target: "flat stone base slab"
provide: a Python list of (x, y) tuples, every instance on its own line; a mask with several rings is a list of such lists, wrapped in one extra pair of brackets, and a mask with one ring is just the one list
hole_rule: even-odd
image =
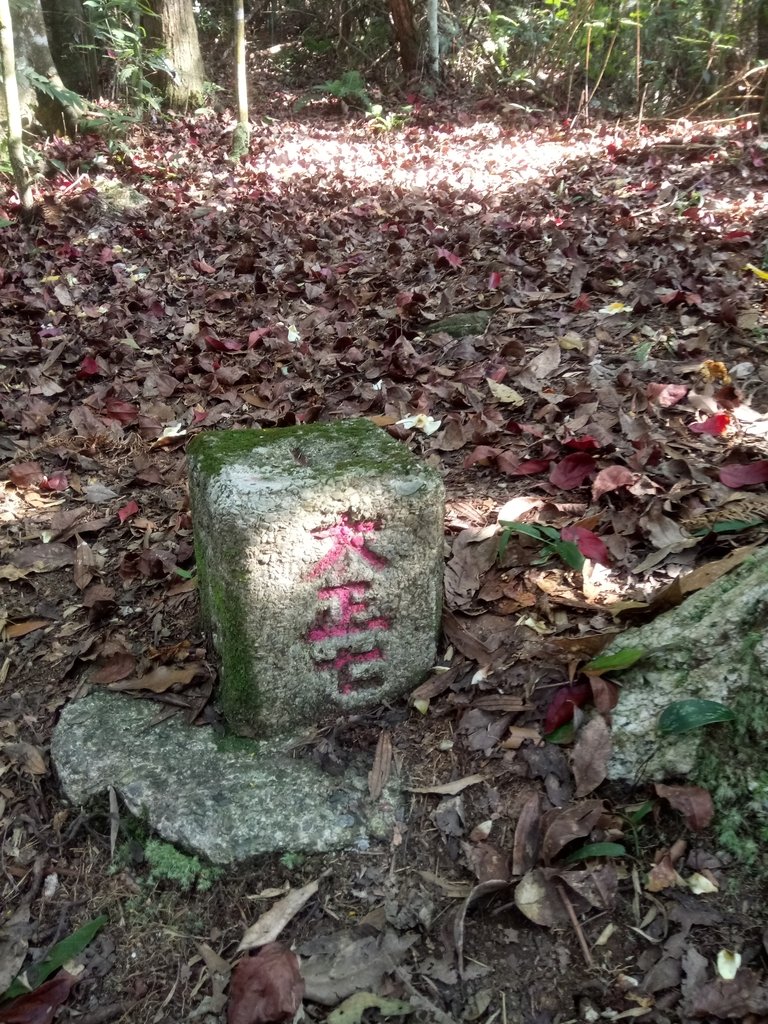
[(112, 785), (132, 813), (143, 816), (164, 839), (219, 864), (231, 864), (253, 856), (277, 851), (318, 852), (344, 848), (364, 848), (370, 838), (389, 838), (396, 816), (397, 793), (392, 786), (378, 802), (369, 800), (366, 769), (348, 769), (341, 778), (325, 774), (312, 762), (285, 754), (286, 738), (264, 742), (218, 737), (210, 727), (192, 727), (175, 718), (154, 725), (159, 709), (158, 704), (113, 693), (94, 693), (65, 707), (52, 739), (52, 755), (66, 798), (80, 806)]

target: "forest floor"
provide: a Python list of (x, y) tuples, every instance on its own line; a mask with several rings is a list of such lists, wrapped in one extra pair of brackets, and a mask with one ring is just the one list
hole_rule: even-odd
[[(0, 359), (2, 366), (0, 597), (5, 643), (0, 684), (0, 992), (18, 971), (87, 945), (68, 974), (15, 1012), (0, 1004), (0, 1021), (57, 1021), (148, 1023), (225, 1020), (226, 981), (244, 931), (286, 890), (319, 880), (319, 890), (286, 924), (279, 941), (314, 953), (338, 981), (330, 1005), (356, 986), (407, 1001), (422, 1021), (760, 1020), (768, 1015), (766, 884), (709, 829), (699, 830), (646, 786), (629, 791), (595, 781), (587, 802), (600, 810), (579, 838), (624, 843), (627, 853), (576, 867), (565, 862), (584, 779), (575, 780), (569, 745), (536, 745), (554, 695), (612, 635), (645, 614), (667, 585), (764, 536), (768, 412), (766, 274), (768, 226), (768, 144), (746, 122), (564, 125), (523, 115), (502, 101), (415, 103), (403, 126), (388, 128), (317, 100), (297, 112), (278, 101), (258, 117), (248, 161), (229, 162), (233, 123), (212, 112), (134, 129), (117, 145), (96, 137), (49, 143), (39, 220), (20, 227), (9, 191), (0, 196)], [(415, 708), (404, 703), (325, 734), (324, 741), (373, 755), (382, 730), (391, 735), (396, 767), (427, 792), (414, 794), (394, 841), (362, 852), (272, 858), (182, 887), (184, 865), (148, 864), (147, 844), (125, 815), (114, 836), (107, 806), (80, 812), (63, 802), (48, 756), (51, 729), (64, 705), (96, 686), (117, 686), (202, 724), (210, 719), (214, 676), (199, 628), (184, 456), (186, 442), (200, 430), (285, 425), (351, 416), (372, 417), (444, 474), (448, 495), (444, 667)], [(515, 905), (515, 879), (539, 868), (530, 837), (546, 811), (550, 869), (534, 922)], [(572, 530), (569, 548), (514, 535), (499, 564), (497, 522), (501, 518)], [(725, 949), (743, 958), (736, 982), (717, 977), (716, 958)], [(578, 548), (590, 558), (581, 572), (556, 556)], [(103, 915), (108, 919), (89, 944), (79, 929)], [(329, 1007), (306, 1001), (308, 1019), (324, 1019)], [(730, 521), (731, 532), (706, 532), (717, 519)], [(371, 954), (389, 949), (389, 971)]]

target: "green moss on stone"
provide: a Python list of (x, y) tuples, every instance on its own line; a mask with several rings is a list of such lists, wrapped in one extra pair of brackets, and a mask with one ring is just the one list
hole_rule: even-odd
[[(259, 449), (264, 449), (276, 443), (294, 442), (292, 448), (299, 457), (306, 458), (310, 469), (327, 471), (331, 474), (342, 473), (353, 467), (363, 473), (370, 471), (412, 474), (417, 470), (423, 473), (424, 467), (413, 459), (407, 447), (394, 439), (366, 418), (279, 428), (210, 431), (199, 434), (189, 445), (187, 454), (205, 476), (215, 476), (239, 457), (248, 455)], [(329, 460), (323, 452), (324, 464), (321, 468), (312, 464), (312, 454), (319, 439), (338, 447), (338, 458)]]
[(711, 792), (716, 810), (715, 828), (723, 848), (733, 854), (740, 866), (753, 868), (762, 879), (768, 877), (768, 737), (768, 692), (754, 650), (763, 638), (759, 633), (752, 632), (743, 639), (741, 663), (749, 666), (749, 685), (739, 691), (729, 705), (737, 717), (733, 722), (708, 728), (706, 740), (701, 746), (694, 776), (696, 781)]

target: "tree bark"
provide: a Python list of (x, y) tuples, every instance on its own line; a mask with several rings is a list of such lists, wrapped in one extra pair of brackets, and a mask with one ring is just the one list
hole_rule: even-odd
[[(30, 124), (38, 124), (48, 132), (73, 133), (76, 127), (77, 118), (83, 111), (77, 104), (78, 97), (71, 93), (69, 97), (51, 55), (40, 0), (10, 0), (18, 93), (22, 120)], [(45, 79), (60, 94), (58, 99), (48, 95), (36, 86), (33, 74)], [(0, 120), (7, 120), (6, 104), (0, 90)]]
[(436, 81), (440, 76), (440, 46), (438, 12), (438, 6), (439, 0), (428, 0), (427, 9), (428, 39), (429, 65), (431, 75)]
[(389, 0), (390, 12), (399, 49), (401, 63), (404, 74), (408, 77), (412, 77), (418, 74), (420, 42), (411, 0)]
[(247, 81), (245, 34), (244, 0), (234, 0), (234, 18), (236, 73), (238, 112), (238, 123), (234, 134), (232, 155), (234, 160), (238, 160), (248, 152), (250, 139)]
[(153, 13), (144, 19), (148, 45), (163, 50), (169, 66), (168, 71), (158, 83), (170, 107), (184, 110), (203, 102), (205, 74), (191, 0), (149, 0)]
[(91, 23), (88, 10), (82, 6), (81, 0), (42, 0), (42, 11), (46, 26), (51, 53), (57, 68), (66, 87), (90, 98), (98, 98), (99, 92), (98, 65)]
[(24, 217), (30, 217), (33, 209), (33, 198), (23, 152), (21, 110), (16, 75), (16, 67), (11, 16), (8, 0), (0, 0), (0, 69), (2, 73), (7, 122), (8, 144), (8, 154)]

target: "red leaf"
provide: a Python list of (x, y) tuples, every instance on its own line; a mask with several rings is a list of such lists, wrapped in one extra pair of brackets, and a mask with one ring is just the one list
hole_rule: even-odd
[(591, 304), (590, 299), (588, 294), (582, 293), (574, 302), (572, 305), (572, 310), (576, 312), (580, 312), (589, 311)]
[(743, 486), (768, 482), (768, 460), (761, 460), (746, 464), (730, 464), (721, 468), (719, 474), (720, 482), (729, 487), (736, 488)]
[(124, 401), (114, 398), (110, 398), (105, 401), (101, 414), (108, 418), (116, 420), (124, 425), (134, 422), (138, 417), (139, 411), (137, 407)]
[(438, 258), (444, 259), (453, 267), (458, 267), (462, 265), (463, 259), (444, 247), (437, 247), (436, 251)]
[(77, 979), (63, 969), (32, 992), (19, 996), (0, 1010), (0, 1024), (50, 1024), (57, 1010), (66, 1000)]
[(656, 783), (654, 787), (658, 796), (668, 801), (673, 808), (682, 814), (687, 824), (691, 829), (698, 830), (707, 828), (711, 822), (714, 815), (714, 808), (712, 798), (707, 790), (697, 786), (667, 785)]
[(262, 947), (256, 956), (245, 958), (238, 963), (232, 975), (227, 1016), (228, 1024), (275, 1024), (292, 1019), (301, 1004), (304, 992), (304, 981), (300, 974), (298, 956), (277, 942), (271, 942)]
[(729, 415), (724, 413), (719, 413), (711, 416), (703, 421), (690, 424), (689, 428), (692, 432), (717, 436), (724, 434), (726, 431), (731, 419)]
[(67, 490), (68, 486), (68, 479), (66, 473), (62, 471), (58, 471), (42, 479), (40, 483), (40, 489), (55, 492), (59, 492)]
[(590, 455), (585, 453), (575, 453), (565, 457), (553, 467), (549, 477), (550, 482), (557, 487), (568, 489), (581, 486), (585, 480), (595, 472), (596, 466), (594, 458)]
[(135, 500), (132, 500), (120, 509), (117, 514), (121, 523), (123, 523), (139, 511), (139, 507)]
[(39, 483), (44, 477), (43, 471), (39, 463), (35, 462), (22, 462), (11, 466), (9, 470), (9, 478), (14, 485), (19, 488), (24, 488), (33, 486)]
[(561, 530), (561, 536), (563, 540), (576, 542), (580, 553), (586, 558), (608, 567), (610, 562), (608, 551), (602, 539), (593, 532), (585, 528), (577, 526), (570, 526)]
[(264, 336), (269, 333), (270, 329), (268, 326), (263, 328), (259, 328), (254, 330), (249, 333), (247, 341), (247, 347), (250, 349), (257, 345)]
[(87, 377), (103, 375), (104, 372), (97, 362), (95, 358), (90, 355), (84, 358), (76, 375), (76, 379), (82, 379)]
[(240, 351), (243, 347), (242, 342), (231, 339), (228, 340), (220, 339), (210, 335), (205, 335), (204, 338), (206, 344), (209, 349), (222, 352), (231, 351)]
[(579, 451), (593, 451), (599, 449), (601, 446), (597, 440), (590, 435), (586, 435), (580, 438), (572, 438), (564, 442), (566, 447)]
[(502, 278), (500, 272), (494, 271), (489, 274), (488, 283), (488, 287), (491, 291), (499, 288), (501, 284)]
[(592, 691), (589, 683), (578, 683), (576, 684), (562, 687), (556, 691), (548, 707), (544, 725), (544, 734), (547, 735), (572, 720), (575, 707), (580, 707), (592, 700)]
[(525, 460), (521, 462), (515, 467), (499, 466), (507, 475), (516, 476), (534, 475), (546, 471), (550, 465), (550, 459), (534, 459), (532, 460)]

